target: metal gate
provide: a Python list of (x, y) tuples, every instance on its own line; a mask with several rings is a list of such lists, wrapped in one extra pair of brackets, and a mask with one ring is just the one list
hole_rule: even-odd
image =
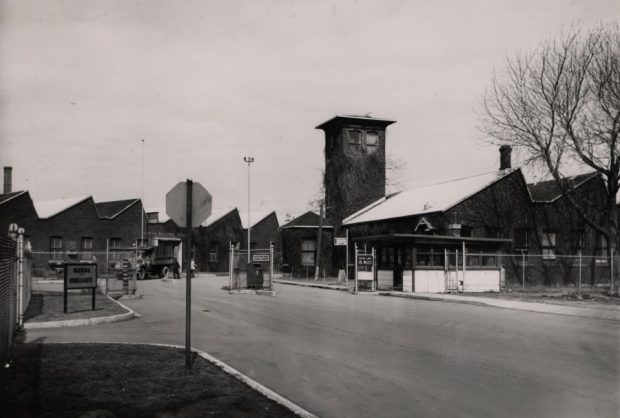
[(16, 241), (4, 236), (0, 236), (0, 357), (3, 364), (7, 361), (13, 343), (13, 339), (16, 323), (17, 283), (16, 265), (17, 257), (16, 253), (17, 249)]
[(229, 291), (247, 289), (260, 289), (273, 290), (274, 253), (274, 249), (273, 245), (266, 249), (250, 249), (249, 254), (250, 261), (248, 264), (248, 250), (239, 250), (232, 244), (229, 251), (230, 252), (229, 263)]

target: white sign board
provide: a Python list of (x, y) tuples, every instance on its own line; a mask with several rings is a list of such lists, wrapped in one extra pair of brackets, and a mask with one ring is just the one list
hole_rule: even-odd
[[(187, 227), (186, 219), (187, 207), (186, 209), (187, 193), (187, 182), (180, 182), (170, 190), (166, 195), (166, 213), (174, 222), (178, 227)], [(199, 183), (193, 181), (192, 186), (192, 214), (191, 227), (197, 227), (211, 215), (212, 205), (212, 198), (209, 192)]]
[(334, 240), (334, 246), (346, 246), (347, 244), (347, 238), (345, 237), (335, 237)]
[(252, 257), (252, 261), (255, 262), (268, 262), (270, 258), (269, 259), (269, 254), (253, 254)]

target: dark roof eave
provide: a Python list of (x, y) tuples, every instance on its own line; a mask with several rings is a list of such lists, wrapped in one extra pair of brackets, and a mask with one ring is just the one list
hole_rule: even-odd
[(400, 234), (396, 233), (394, 234), (386, 234), (352, 238), (353, 241), (409, 241), (446, 242), (452, 242), (456, 243), (460, 242), (481, 243), (492, 243), (499, 244), (512, 242), (514, 240), (507, 238), (492, 238), (470, 237), (459, 237), (440, 235), (410, 234)]

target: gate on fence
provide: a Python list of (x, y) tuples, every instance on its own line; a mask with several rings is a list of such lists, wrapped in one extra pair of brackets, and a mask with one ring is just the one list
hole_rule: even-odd
[(251, 249), (249, 252), (250, 261), (248, 264), (248, 250), (238, 250), (234, 245), (230, 245), (229, 270), (229, 291), (245, 289), (262, 289), (273, 290), (274, 257), (274, 249), (273, 245), (266, 249)]

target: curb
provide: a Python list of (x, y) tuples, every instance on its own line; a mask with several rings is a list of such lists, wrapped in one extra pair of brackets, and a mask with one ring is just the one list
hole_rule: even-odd
[(483, 302), (466, 300), (460, 300), (450, 299), (438, 297), (422, 296), (418, 295), (409, 295), (396, 293), (386, 292), (378, 292), (379, 297), (380, 296), (397, 297), (404, 298), (431, 301), (445, 302), (461, 304), (466, 304), (470, 305), (486, 307), (501, 308), (501, 307)]
[(54, 321), (24, 323), (24, 329), (35, 329), (54, 328), (93, 325), (96, 325), (109, 323), (125, 321), (141, 317), (141, 315), (125, 305), (115, 300), (106, 294), (105, 296), (109, 299), (129, 312), (125, 313), (101, 317)]
[[(269, 399), (283, 406), (302, 418), (319, 418), (317, 416), (279, 394), (261, 384), (232, 367), (203, 351), (194, 348), (190, 349), (201, 357), (217, 366), (227, 373), (249, 386)], [(93, 343), (94, 344), (108, 344), (131, 345), (145, 345), (184, 349), (185, 346), (170, 344), (148, 343), (133, 343), (111, 342), (103, 342)], [(47, 344), (82, 344), (73, 342), (49, 343)]]
[(332, 290), (342, 291), (346, 291), (348, 292), (349, 290), (343, 286), (331, 285), (316, 284), (308, 283), (300, 283), (290, 282), (286, 281), (274, 280), (274, 283), (278, 283), (278, 284), (298, 286), (305, 287), (318, 288)]

